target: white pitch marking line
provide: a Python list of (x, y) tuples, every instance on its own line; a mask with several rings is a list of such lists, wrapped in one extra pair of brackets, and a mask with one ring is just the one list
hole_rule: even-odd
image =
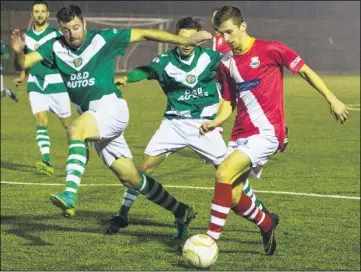
[[(253, 191), (259, 193), (278, 194), (293, 195), (304, 196), (317, 197), (330, 198), (349, 199), (356, 200), (360, 200), (361, 198), (359, 197), (348, 196), (336, 195), (324, 195), (320, 194), (304, 193), (291, 192), (279, 191), (269, 191), (255, 190)], [(22, 185), (45, 186), (64, 186), (64, 184), (54, 183), (41, 183), (21, 182), (1, 181), (1, 184)], [(214, 188), (212, 187), (204, 187), (190, 186), (168, 185), (163, 185), (164, 187), (171, 188), (189, 189), (208, 190), (214, 190)], [(109, 186), (123, 186), (123, 185), (115, 183), (113, 184), (81, 184), (82, 187)]]

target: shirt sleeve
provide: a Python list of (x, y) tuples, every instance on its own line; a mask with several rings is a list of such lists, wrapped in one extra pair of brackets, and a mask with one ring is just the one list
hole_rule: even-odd
[(106, 41), (109, 49), (113, 55), (114, 56), (120, 55), (124, 55), (125, 52), (129, 44), (131, 36), (131, 29), (129, 28), (124, 29), (116, 28), (109, 28), (111, 29), (102, 30), (101, 34)]
[(277, 41), (270, 43), (269, 50), (270, 56), (274, 59), (279, 66), (284, 66), (289, 69), (292, 73), (297, 73), (300, 69), (305, 63), (303, 59), (299, 56), (299, 54), (289, 47), (282, 43)]
[(142, 80), (150, 77), (150, 73), (147, 68), (146, 66), (141, 66), (143, 67), (139, 67), (135, 68), (128, 73), (127, 76), (128, 82), (132, 83), (133, 82), (141, 81)]
[(168, 55), (167, 54), (163, 54), (155, 58), (146, 66), (148, 69), (149, 75), (148, 79), (154, 79), (159, 81), (159, 82), (163, 80), (163, 79), (165, 64), (168, 59)]
[(217, 51), (212, 51), (211, 58), (212, 62), (211, 71), (217, 71), (219, 65), (223, 57), (223, 54)]
[(53, 46), (55, 39), (51, 39), (39, 47), (36, 51), (42, 56), (43, 60), (42, 62), (47, 66), (51, 67), (55, 65), (55, 59), (53, 50)]

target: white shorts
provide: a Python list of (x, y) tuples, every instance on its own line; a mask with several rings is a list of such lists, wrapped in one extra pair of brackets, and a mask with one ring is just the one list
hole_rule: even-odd
[(123, 99), (117, 98), (115, 94), (103, 96), (100, 100), (90, 102), (89, 110), (87, 112), (93, 115), (96, 120), (100, 137), (98, 141), (93, 142), (94, 147), (99, 155), (109, 168), (114, 161), (121, 157), (132, 158), (132, 155), (124, 137), (124, 131), (129, 121), (129, 112), (127, 102)]
[(274, 154), (275, 154), (279, 146), (279, 142), (276, 136), (268, 136), (260, 134), (256, 134), (245, 138), (241, 138), (236, 141), (231, 141), (228, 143), (228, 147), (226, 156), (230, 155), (234, 150), (238, 150), (245, 154), (249, 157), (252, 164), (252, 169), (250, 175), (252, 177), (258, 179), (260, 178), (263, 167), (267, 162), (269, 157)]
[(0, 88), (2, 92), (3, 89), (3, 74), (1, 74), (0, 77)]
[(183, 148), (188, 147), (196, 152), (204, 158), (211, 161), (215, 165), (219, 165), (224, 160), (227, 149), (226, 145), (218, 128), (202, 136), (199, 133), (199, 129), (205, 120), (199, 119), (177, 119), (169, 120), (165, 118), (156, 132), (148, 144), (144, 153), (151, 156), (157, 156), (161, 154), (167, 154), (167, 156)]
[(48, 111), (54, 113), (61, 118), (65, 118), (71, 116), (71, 110), (69, 97), (67, 92), (51, 94), (44, 94), (32, 91), (29, 92), (29, 97), (32, 113), (35, 114), (44, 111)]

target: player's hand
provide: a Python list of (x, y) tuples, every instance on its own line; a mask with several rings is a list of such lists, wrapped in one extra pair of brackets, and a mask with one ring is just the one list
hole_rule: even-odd
[(13, 50), (16, 54), (22, 53), (23, 52), (25, 47), (25, 43), (23, 37), (21, 37), (20, 31), (19, 29), (15, 29), (11, 34), (11, 46)]
[(341, 120), (340, 121), (342, 125), (346, 120), (347, 119), (349, 114), (349, 110), (347, 106), (339, 100), (338, 99), (334, 99), (330, 104), (330, 107), (331, 113), (337, 122), (337, 120)]
[(187, 44), (186, 45), (194, 46), (198, 46), (203, 43), (211, 39), (212, 39), (212, 34), (206, 31), (200, 31), (187, 38), (188, 40)]
[(24, 83), (24, 79), (20, 78), (15, 78), (14, 81), (16, 88), (18, 88), (18, 86), (22, 85)]
[(209, 132), (215, 129), (218, 126), (213, 122), (215, 121), (205, 121), (201, 126), (199, 129), (200, 135), (204, 135)]
[(116, 79), (115, 79), (114, 83), (119, 86), (120, 85), (124, 87), (126, 87), (127, 83), (127, 77), (125, 76), (121, 77), (120, 77)]

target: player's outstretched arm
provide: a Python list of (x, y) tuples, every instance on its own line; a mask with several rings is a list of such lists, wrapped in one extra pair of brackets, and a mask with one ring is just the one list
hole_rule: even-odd
[(146, 40), (162, 42), (178, 44), (186, 45), (197, 46), (211, 39), (212, 39), (212, 35), (206, 31), (200, 31), (189, 37), (184, 37), (173, 34), (162, 30), (154, 29), (143, 29), (131, 28), (131, 34), (130, 43), (132, 43)]
[(340, 120), (341, 123), (345, 122), (348, 117), (349, 113), (347, 106), (343, 103), (332, 93), (318, 74), (305, 64), (304, 64), (298, 72), (299, 75), (303, 78), (314, 88), (321, 94), (322, 94), (330, 105), (331, 113), (336, 120)]
[(11, 44), (12, 48), (16, 55), (16, 60), (21, 69), (25, 70), (31, 67), (37, 63), (43, 60), (42, 56), (37, 52), (35, 51), (25, 54), (24, 53), (25, 44), (22, 38), (21, 38), (19, 29), (15, 29), (11, 34)]
[(126, 76), (122, 76), (115, 79), (115, 81), (114, 81), (116, 85), (122, 85), (124, 88), (128, 82), (131, 83), (140, 81), (148, 78), (149, 76), (150, 78), (150, 73), (141, 67), (137, 67), (130, 71)]
[(228, 101), (224, 100), (218, 110), (218, 111), (217, 115), (215, 119), (211, 121), (205, 121), (202, 125), (199, 130), (200, 134), (203, 135), (208, 132), (211, 131), (223, 123), (229, 118), (233, 111), (233, 108), (230, 101)]

